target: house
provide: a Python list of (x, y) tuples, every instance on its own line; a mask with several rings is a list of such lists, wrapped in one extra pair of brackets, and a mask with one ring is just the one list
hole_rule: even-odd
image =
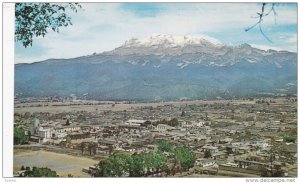
[(204, 146), (201, 148), (205, 151), (203, 152), (208, 151), (212, 154), (214, 154), (218, 152), (218, 147), (210, 146)]
[(219, 143), (225, 144), (226, 143), (230, 143), (234, 140), (231, 138), (227, 137), (225, 138), (221, 138), (219, 141)]
[(37, 143), (41, 143), (41, 142), (43, 139), (39, 136), (35, 135), (31, 135), (29, 141)]
[(218, 152), (212, 154), (212, 157), (215, 159), (224, 159), (228, 156), (226, 152), (222, 151), (218, 151)]
[(217, 166), (217, 164), (215, 160), (211, 159), (199, 158), (201, 159), (197, 159), (195, 162), (196, 165), (199, 166), (204, 167), (208, 167)]
[(239, 165), (240, 164), (230, 162), (226, 162), (228, 163), (222, 164), (222, 166), (229, 167), (238, 167)]
[(114, 145), (117, 143), (116, 141), (112, 140), (99, 139), (98, 141), (99, 145), (105, 146)]
[(240, 154), (244, 154), (249, 152), (250, 151), (250, 147), (248, 146), (241, 146), (237, 148), (237, 150)]
[(91, 137), (89, 132), (82, 133), (76, 132), (74, 132), (68, 135), (72, 140), (81, 139), (90, 138)]
[(53, 128), (49, 127), (47, 128), (43, 128), (41, 127), (38, 131), (37, 133), (39, 134), (37, 135), (43, 139), (43, 142), (45, 142), (51, 139), (53, 134)]
[(156, 126), (156, 130), (162, 133), (162, 132), (166, 132), (167, 130), (176, 129), (174, 127), (164, 124), (159, 124)]

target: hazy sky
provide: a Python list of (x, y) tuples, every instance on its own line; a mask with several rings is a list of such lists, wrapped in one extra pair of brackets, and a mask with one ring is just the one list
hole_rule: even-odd
[(297, 4), (278, 4), (275, 9), (278, 15), (275, 17), (272, 13), (263, 20), (262, 27), (265, 33), (272, 41), (272, 43), (268, 42), (261, 34), (258, 27), (254, 28), (249, 33), (243, 30), (257, 22), (257, 12), (260, 12), (262, 4), (253, 3), (86, 3), (80, 3), (84, 8), (76, 13), (69, 13), (72, 18), (73, 26), (60, 28), (60, 33), (56, 33), (51, 31), (44, 37), (34, 39), (32, 47), (24, 48), (20, 43), (16, 43), (15, 48), (15, 63), (28, 63), (53, 58), (69, 58), (108, 51), (120, 46), (127, 40), (133, 38), (143, 38), (153, 34), (159, 33), (175, 35), (184, 35), (201, 36), (211, 40), (234, 46), (246, 43), (259, 48), (266, 49), (286, 50), (296, 52), (297, 50)]

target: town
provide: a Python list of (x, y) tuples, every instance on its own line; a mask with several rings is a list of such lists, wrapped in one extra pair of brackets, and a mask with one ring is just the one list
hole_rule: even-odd
[[(131, 155), (158, 151), (160, 143), (165, 142), (177, 147), (185, 146), (193, 153), (193, 165), (184, 170), (180, 165), (173, 166), (174, 160), (169, 158), (166, 165), (171, 172), (160, 169), (147, 169), (143, 175), (149, 177), (250, 177), (273, 176), (277, 175), (283, 177), (297, 177), (297, 96), (272, 98), (254, 98), (227, 100), (184, 100), (168, 102), (157, 102), (147, 103), (79, 100), (75, 99), (63, 100), (58, 98), (42, 99), (15, 100), (14, 123), (15, 131), (24, 131), (24, 136), (14, 136), (14, 170), (15, 176), (21, 176), (24, 171), (24, 166), (38, 166), (31, 162), (27, 162), (21, 159), (27, 157), (17, 153), (24, 151), (29, 152), (47, 151), (92, 159), (98, 162), (104, 160), (117, 153), (123, 153)], [(74, 172), (72, 176), (94, 176), (97, 163), (82, 167), (78, 167), (79, 175)], [(46, 163), (47, 156), (42, 164), (49, 167), (53, 170), (60, 172)], [(163, 156), (170, 157), (170, 152), (164, 150)], [(64, 176), (69, 174), (66, 167)], [(121, 176), (130, 176), (126, 173)]]

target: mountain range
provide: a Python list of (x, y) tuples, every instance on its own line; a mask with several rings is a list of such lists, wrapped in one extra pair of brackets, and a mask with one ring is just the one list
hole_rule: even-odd
[(189, 99), (236, 98), (272, 95), (297, 94), (297, 54), (293, 52), (269, 50), (261, 50), (248, 44), (243, 44), (239, 46), (230, 46), (214, 42), (201, 37), (185, 36), (176, 36), (160, 34), (156, 34), (143, 39), (132, 39), (127, 41), (119, 47), (111, 51), (69, 59), (51, 59), (29, 64), (15, 64), (15, 97), (34, 97), (57, 96), (67, 97), (73, 94), (80, 98), (84, 97), (88, 99), (105, 100), (124, 100), (147, 101)]

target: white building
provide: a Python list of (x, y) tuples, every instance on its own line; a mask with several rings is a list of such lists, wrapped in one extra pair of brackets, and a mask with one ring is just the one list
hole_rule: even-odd
[(195, 163), (197, 166), (206, 167), (214, 167), (218, 168), (218, 166), (215, 160), (211, 159), (197, 159)]
[(55, 133), (60, 133), (71, 132), (78, 131), (82, 128), (79, 126), (63, 126), (65, 127), (61, 127), (55, 128)]
[(203, 127), (205, 124), (205, 122), (201, 121), (199, 122), (197, 122), (196, 126), (199, 127)]
[(164, 124), (159, 124), (156, 126), (156, 130), (160, 132), (167, 132), (165, 131), (172, 129), (176, 129), (174, 127)]
[(53, 134), (53, 128), (40, 128), (37, 133), (39, 134), (37, 135), (43, 139), (43, 142), (45, 142), (51, 139)]
[(137, 127), (146, 122), (146, 120), (141, 120), (131, 119), (125, 122), (126, 125), (134, 126), (138, 126)]

